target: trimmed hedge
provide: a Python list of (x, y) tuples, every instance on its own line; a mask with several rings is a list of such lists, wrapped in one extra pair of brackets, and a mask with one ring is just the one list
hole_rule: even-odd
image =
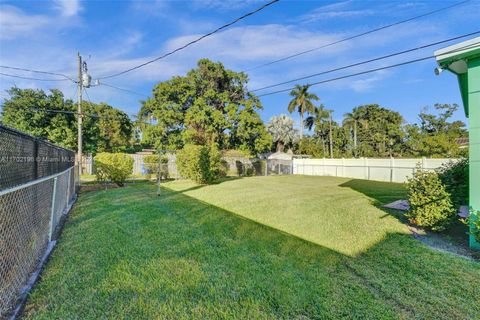
[(195, 182), (204, 184), (213, 182), (214, 181), (225, 174), (224, 171), (221, 160), (221, 154), (216, 146), (214, 145), (210, 147), (197, 145), (185, 145), (184, 148), (177, 153), (177, 168), (181, 176), (185, 178), (194, 180)]
[(127, 177), (131, 175), (133, 168), (134, 161), (133, 158), (126, 154), (122, 153), (105, 153), (98, 153), (94, 158), (95, 170), (97, 181), (103, 182), (110, 181), (116, 184), (121, 187), (124, 183)]

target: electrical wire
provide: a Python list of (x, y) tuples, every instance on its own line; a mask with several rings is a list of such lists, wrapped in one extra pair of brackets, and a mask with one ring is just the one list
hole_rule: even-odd
[(236, 23), (264, 9), (281, 0), (273, 0), (258, 8), (245, 14), (226, 24), (225, 24), (218, 28), (210, 32), (203, 35), (196, 39), (191, 41), (184, 45), (177, 48), (154, 59), (145, 62), (141, 64), (125, 70), (120, 72), (98, 78), (101, 79), (99, 80), (116, 77), (140, 68), (147, 65), (157, 61), (165, 58), (179, 51), (184, 49), (189, 46), (194, 44), (222, 30), (227, 28)]
[(374, 58), (335, 68), (319, 72), (305, 76), (290, 80), (266, 86), (249, 91), (254, 92), (271, 88), (290, 83), (322, 75), (334, 72), (369, 63), (381, 60), (400, 55), (416, 51), (437, 45), (456, 40), (480, 33), (480, 31), (476, 31), (471, 33), (465, 34), (455, 37), (440, 41), (401, 51)]
[[(379, 71), (393, 68), (427, 60), (437, 57), (434, 55), (424, 57), (415, 59), (391, 65), (380, 67), (359, 72), (342, 76), (337, 77), (324, 80), (307, 84), (309, 86), (313, 86), (330, 82), (332, 82), (348, 78), (366, 74)], [(480, 47), (480, 41), (479, 43), (471, 44), (467, 46), (456, 49), (442, 54), (443, 55), (471, 48), (475, 48)], [(291, 87), (284, 89), (275, 91), (263, 94), (258, 95), (258, 97), (262, 97), (285, 92), (290, 91), (296, 87)]]
[(47, 79), (37, 78), (21, 76), (20, 75), (8, 74), (0, 72), (0, 75), (10, 77), (24, 79), (28, 80), (43, 81), (66, 81), (69, 79)]
[(254, 67), (244, 70), (246, 72), (254, 70), (287, 60), (321, 49), (335, 45), (341, 43), (373, 33), (379, 31), (393, 27), (418, 19), (441, 12), (464, 4), (471, 0), (465, 0), (467, 1), (462, 1), (449, 6), (445, 7), (435, 10), (410, 18), (386, 25), (357, 34), (317, 47), (313, 48), (290, 55), (273, 61), (258, 65)]
[(51, 75), (59, 76), (63, 77), (67, 80), (69, 80), (76, 83), (77, 81), (66, 75), (65, 74), (52, 72), (36, 70), (24, 68), (8, 66), (0, 65), (0, 68), (2, 68), (14, 70), (30, 72), (35, 73)]
[(31, 107), (22, 107), (22, 109), (23, 109), (40, 112), (51, 113), (55, 113), (70, 114), (74, 114), (74, 115), (78, 114), (78, 113), (74, 111), (62, 110), (47, 109), (43, 109)]
[(104, 82), (100, 82), (100, 85), (104, 85), (104, 86), (129, 93), (135, 94), (144, 97), (148, 97), (147, 95), (137, 92), (131, 90), (118, 87), (115, 86)]

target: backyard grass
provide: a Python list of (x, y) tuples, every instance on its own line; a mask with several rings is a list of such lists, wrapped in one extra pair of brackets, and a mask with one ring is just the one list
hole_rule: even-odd
[(140, 319), (216, 319), (235, 318), (335, 319), (339, 318), (376, 319), (480, 319), (480, 263), (431, 249), (412, 237), (402, 222), (389, 212), (382, 210), (376, 205), (405, 197), (402, 185), (327, 177), (283, 176), (231, 179), (212, 186), (200, 186), (186, 181), (170, 182), (163, 185), (161, 197), (156, 195), (156, 186), (148, 182), (131, 183), (124, 188), (83, 193), (66, 225), (64, 232), (39, 282), (30, 296), (24, 314), (25, 319)]

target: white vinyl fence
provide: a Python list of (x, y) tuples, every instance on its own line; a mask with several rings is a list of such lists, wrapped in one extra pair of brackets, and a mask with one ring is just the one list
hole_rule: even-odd
[(358, 159), (293, 159), (293, 174), (323, 176), (332, 176), (371, 180), (380, 181), (404, 183), (413, 174), (418, 163), (422, 169), (431, 170), (439, 168), (442, 165), (451, 161), (457, 161), (457, 159), (436, 159), (418, 158), (414, 159), (400, 158), (381, 159), (367, 158), (362, 158)]

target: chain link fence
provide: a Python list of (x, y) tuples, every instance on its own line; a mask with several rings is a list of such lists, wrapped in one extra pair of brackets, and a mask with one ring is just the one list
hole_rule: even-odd
[(40, 269), (55, 244), (56, 239), (65, 218), (75, 200), (79, 188), (78, 167), (74, 166), (74, 153), (4, 126), (0, 126), (0, 319), (18, 315), (21, 306), (25, 300), (28, 292), (36, 280)]

